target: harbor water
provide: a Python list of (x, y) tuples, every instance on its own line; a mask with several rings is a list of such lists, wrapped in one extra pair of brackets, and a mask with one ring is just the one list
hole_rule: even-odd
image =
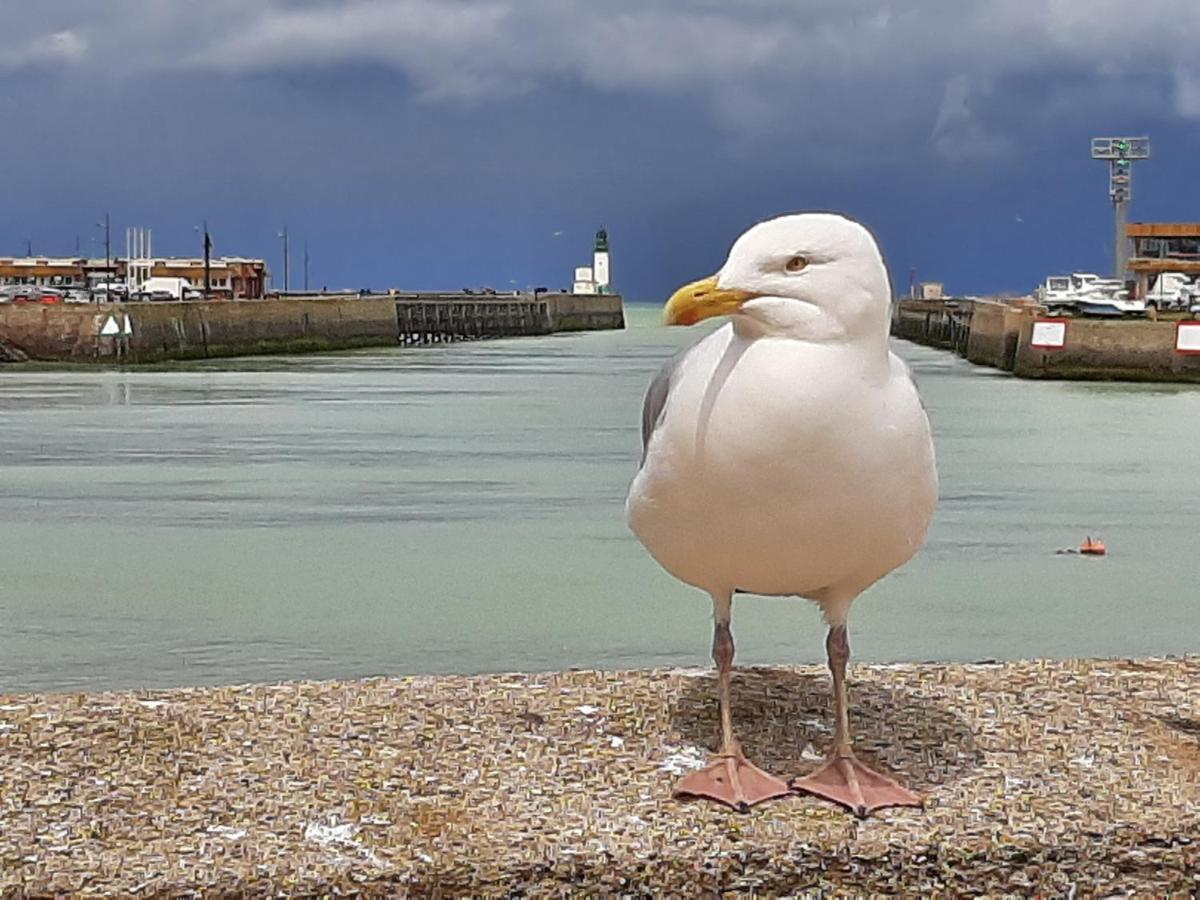
[[(226, 360), (133, 371), (0, 368), (0, 691), (101, 689), (391, 674), (708, 664), (710, 609), (707, 598), (660, 571), (623, 524), (623, 500), (640, 452), (640, 403), (647, 381), (663, 360), (698, 331), (658, 327), (658, 307), (628, 305), (629, 330), (324, 355)], [(925, 553), (859, 598), (850, 621), (855, 658), (876, 661), (1170, 654), (1200, 650), (1200, 601), (1194, 584), (1200, 528), (1200, 387), (1021, 381), (932, 349), (896, 343), (915, 371), (936, 432), (942, 499)], [(801, 600), (743, 597), (734, 605), (739, 664), (823, 660), (823, 629), (817, 609)], [(1111, 554), (1098, 559), (1056, 553), (1091, 535), (1104, 539)]]

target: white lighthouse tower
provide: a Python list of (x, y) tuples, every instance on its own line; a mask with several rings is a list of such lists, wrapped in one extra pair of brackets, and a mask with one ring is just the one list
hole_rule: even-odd
[(593, 270), (592, 274), (597, 293), (607, 293), (610, 285), (610, 258), (608, 238), (606, 229), (602, 228), (596, 232), (593, 254)]

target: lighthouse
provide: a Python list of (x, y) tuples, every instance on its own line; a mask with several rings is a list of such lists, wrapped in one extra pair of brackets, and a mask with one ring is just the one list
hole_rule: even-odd
[(605, 227), (596, 232), (593, 251), (593, 270), (592, 274), (597, 293), (608, 293), (610, 281), (610, 259), (608, 237)]

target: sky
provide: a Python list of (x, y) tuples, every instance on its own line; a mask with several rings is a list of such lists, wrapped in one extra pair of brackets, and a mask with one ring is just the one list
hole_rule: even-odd
[(569, 286), (572, 267), (588, 263), (595, 228), (610, 230), (613, 285), (630, 299), (663, 299), (676, 285), (716, 271), (735, 237), (756, 221), (802, 209), (842, 210), (873, 228), (900, 290), (911, 279), (943, 281), (952, 293), (1026, 292), (1052, 272), (1111, 269), (1113, 231), (1105, 164), (1088, 158), (1091, 135), (1150, 135), (1153, 158), (1135, 165), (1131, 219), (1200, 221), (1200, 2), (1184, 0), (564, 0), (0, 0), (0, 94), (7, 100), (0, 154), (0, 254), (71, 254), (104, 255), (102, 217), (109, 212), (115, 252), (123, 252), (126, 226), (152, 227), (156, 254), (200, 254), (199, 224), (208, 221), (217, 254), (264, 257), (281, 283), (283, 226), (290, 232), (292, 288), (302, 285), (304, 244), (308, 243), (310, 287), (439, 288)]

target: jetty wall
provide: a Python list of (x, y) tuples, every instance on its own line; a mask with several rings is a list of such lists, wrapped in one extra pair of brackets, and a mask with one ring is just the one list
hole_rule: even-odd
[(1038, 347), (1032, 343), (1036, 322), (1050, 318), (1042, 308), (1028, 303), (981, 300), (950, 300), (901, 300), (893, 306), (892, 334), (916, 343), (953, 351), (973, 363), (998, 369), (1023, 378), (1173, 382), (1200, 382), (1200, 354), (1183, 352), (1176, 348), (1180, 320), (1110, 319), (1076, 317), (1056, 318), (1066, 324), (1062, 347)]
[(53, 361), (137, 363), (275, 353), (294, 353), (404, 344), (419, 344), (584, 330), (624, 328), (623, 304), (620, 295), (519, 294), (515, 295), (408, 294), (312, 296), (249, 301), (242, 300), (71, 305), (11, 304), (0, 306), (0, 359)]
[(1063, 348), (1043, 349), (1030, 345), (1035, 318), (1029, 316), (1022, 322), (1012, 371), (1018, 376), (1028, 378), (1055, 378), (1089, 380), (1176, 381), (1200, 382), (1200, 355), (1177, 352), (1175, 348), (1177, 323), (1173, 321), (1072, 319), (1067, 322), (1066, 339)]
[(1005, 304), (976, 302), (971, 304), (972, 308), (968, 336), (963, 354), (968, 361), (1009, 371), (1014, 367), (1020, 331), (1024, 321), (1032, 316), (1029, 310)]
[(973, 313), (973, 304), (968, 301), (915, 300), (898, 302), (893, 308), (892, 334), (921, 344), (962, 352), (969, 334), (970, 319)]

